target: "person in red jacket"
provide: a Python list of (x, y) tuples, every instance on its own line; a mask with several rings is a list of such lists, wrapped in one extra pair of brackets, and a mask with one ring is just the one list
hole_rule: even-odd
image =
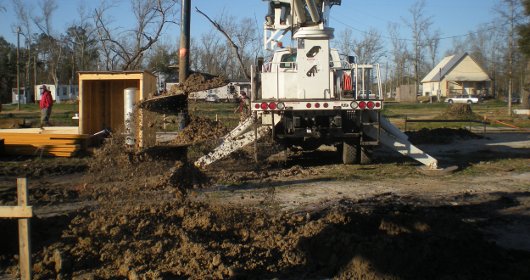
[(44, 84), (40, 88), (41, 93), (40, 103), (39, 103), (41, 111), (41, 127), (50, 125), (50, 122), (49, 122), (53, 105), (53, 101), (51, 93)]

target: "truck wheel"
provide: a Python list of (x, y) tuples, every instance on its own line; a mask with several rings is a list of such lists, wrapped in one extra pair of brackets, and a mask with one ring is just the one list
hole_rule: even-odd
[(342, 160), (343, 164), (357, 164), (360, 162), (359, 153), (358, 149), (359, 145), (356, 145), (352, 142), (347, 141), (343, 141), (342, 150)]

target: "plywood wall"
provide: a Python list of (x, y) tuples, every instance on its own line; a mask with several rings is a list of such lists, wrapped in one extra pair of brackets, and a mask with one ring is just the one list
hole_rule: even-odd
[[(137, 103), (152, 96), (156, 90), (156, 77), (150, 73), (146, 72), (89, 72), (85, 73), (81, 72), (79, 76), (80, 100), (80, 110), (79, 129), (81, 134), (93, 134), (105, 129), (109, 129), (114, 132), (122, 132), (124, 127), (124, 90), (131, 87), (138, 88)], [(154, 125), (150, 125), (150, 120), (154, 120), (154, 114), (138, 109), (136, 119), (137, 123), (136, 136), (138, 147), (147, 147), (155, 144), (156, 137)]]

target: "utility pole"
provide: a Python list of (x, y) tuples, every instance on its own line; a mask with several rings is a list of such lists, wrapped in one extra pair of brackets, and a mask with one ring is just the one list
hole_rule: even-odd
[[(191, 0), (181, 0), (181, 31), (180, 38), (179, 61), (179, 83), (182, 84), (186, 81), (189, 75), (190, 47), (190, 37), (191, 15)], [(185, 106), (179, 114), (180, 120), (179, 128), (182, 130), (188, 123), (189, 118), (188, 113), (188, 101), (186, 96)]]
[(17, 110), (20, 111), (20, 97), (21, 99), (20, 92), (20, 66), (19, 59), (20, 55), (19, 51), (20, 47), (20, 36), (21, 28), (18, 26), (16, 30), (17, 34), (17, 48), (16, 59), (17, 65), (16, 69), (17, 73), (17, 97), (18, 102), (17, 105)]
[(190, 44), (190, 36), (191, 14), (191, 0), (183, 0), (181, 5), (181, 30), (180, 39), (179, 62), (179, 82), (182, 83), (188, 78), (189, 74), (189, 64), (190, 50), (189, 52)]

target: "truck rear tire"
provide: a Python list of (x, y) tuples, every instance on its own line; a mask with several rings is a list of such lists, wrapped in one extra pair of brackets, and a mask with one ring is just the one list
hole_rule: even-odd
[(359, 145), (357, 145), (350, 141), (343, 141), (342, 150), (342, 160), (343, 164), (348, 164), (346, 165), (353, 164), (357, 164), (360, 162)]

